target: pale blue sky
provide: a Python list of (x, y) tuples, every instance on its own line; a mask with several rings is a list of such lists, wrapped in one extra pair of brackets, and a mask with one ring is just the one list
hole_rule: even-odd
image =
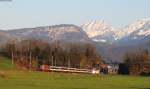
[(150, 0), (14, 0), (11, 2), (7, 2), (1, 1), (0, 4), (0, 29), (6, 29), (23, 28), (41, 26), (53, 25), (58, 24), (70, 24), (81, 25), (88, 21), (103, 20), (115, 27), (121, 27), (129, 24), (139, 19), (150, 17)]

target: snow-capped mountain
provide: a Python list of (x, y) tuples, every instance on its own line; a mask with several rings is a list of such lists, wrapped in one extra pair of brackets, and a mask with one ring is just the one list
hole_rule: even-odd
[(137, 41), (141, 41), (139, 42), (144, 41), (150, 41), (150, 18), (147, 18), (140, 20), (128, 26), (124, 29), (123, 29), (122, 33), (123, 31), (124, 33), (121, 38), (122, 38), (121, 41), (130, 42)]
[(82, 26), (83, 30), (86, 32), (89, 37), (90, 38), (94, 41), (105, 42), (112, 42), (128, 40), (138, 40), (149, 39), (150, 37), (150, 18), (146, 18), (141, 20), (140, 20), (133, 23), (134, 24), (129, 25), (126, 27), (118, 29), (114, 28), (111, 26), (107, 24), (103, 21), (96, 21), (87, 23), (83, 25)]
[(84, 31), (80, 27), (73, 25), (62, 24), (62, 25), (47, 26), (43, 27), (31, 28), (20, 29), (14, 30), (10, 30), (6, 32), (11, 36), (20, 40), (23, 39), (33, 38), (36, 39), (41, 39), (47, 41), (61, 40), (62, 41), (70, 41), (74, 42), (79, 41), (83, 42), (86, 41), (90, 41), (90, 40)]
[(95, 41), (105, 42), (109, 42), (107, 41), (111, 42), (116, 40), (115, 36), (116, 30), (114, 28), (107, 24), (103, 21), (95, 21), (93, 22), (89, 22), (83, 25), (82, 26), (83, 30), (86, 32), (89, 37), (90, 38)]
[[(126, 53), (128, 52), (132, 52), (137, 51), (142, 49), (146, 49), (150, 50), (150, 18), (144, 18), (146, 19), (139, 20), (130, 25), (127, 26), (123, 28), (117, 29), (114, 28), (107, 24), (103, 21), (95, 22), (88, 23), (82, 26), (82, 27), (84, 30), (93, 41), (96, 41), (95, 44), (98, 51), (102, 56), (105, 61), (108, 62), (123, 62), (123, 58)], [(103, 44), (98, 42), (113, 42), (110, 44)], [(111, 39), (108, 38), (110, 37)], [(96, 38), (98, 39), (93, 39)]]
[(150, 29), (150, 25), (149, 27), (150, 23), (150, 18), (144, 18), (146, 19), (139, 20), (128, 26), (123, 29), (122, 32), (125, 33), (121, 35), (123, 36), (121, 37), (128, 36), (132, 33), (138, 30), (138, 33), (137, 34), (141, 35), (145, 35), (150, 34), (146, 32), (146, 33), (143, 32), (149, 29)]

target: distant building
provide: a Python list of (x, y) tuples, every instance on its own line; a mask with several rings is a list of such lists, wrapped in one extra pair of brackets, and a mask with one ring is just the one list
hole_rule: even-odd
[(107, 66), (108, 70), (108, 74), (118, 74), (119, 64), (113, 63), (115, 64), (108, 64)]

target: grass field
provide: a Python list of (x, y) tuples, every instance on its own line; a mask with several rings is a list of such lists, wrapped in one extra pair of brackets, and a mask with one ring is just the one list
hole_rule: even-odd
[[(0, 69), (1, 74), (0, 75), (0, 89), (150, 89), (150, 77), (132, 76), (125, 76), (117, 75), (113, 76), (109, 75), (97, 75), (79, 74), (70, 74), (62, 73), (38, 72), (32, 72), (12, 70), (1, 71)], [(3, 63), (0, 63), (1, 64), (3, 64), (3, 70), (4, 68), (5, 67)], [(2, 66), (2, 65), (0, 66), (1, 68)]]

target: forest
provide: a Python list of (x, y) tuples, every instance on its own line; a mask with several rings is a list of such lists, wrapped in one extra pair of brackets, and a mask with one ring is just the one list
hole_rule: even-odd
[(54, 41), (49, 43), (41, 40), (31, 39), (29, 40), (13, 41), (13, 40), (1, 45), (0, 50), (0, 54), (3, 56), (5, 56), (11, 59), (12, 63), (12, 64), (16, 64), (21, 68), (26, 69), (37, 70), (42, 64), (54, 66), (74, 67), (77, 68), (86, 68), (91, 69), (91, 68), (99, 66), (102, 63), (101, 58), (97, 53), (95, 48), (92, 44), (88, 43), (84, 43), (80, 42), (78, 43), (68, 42)]

